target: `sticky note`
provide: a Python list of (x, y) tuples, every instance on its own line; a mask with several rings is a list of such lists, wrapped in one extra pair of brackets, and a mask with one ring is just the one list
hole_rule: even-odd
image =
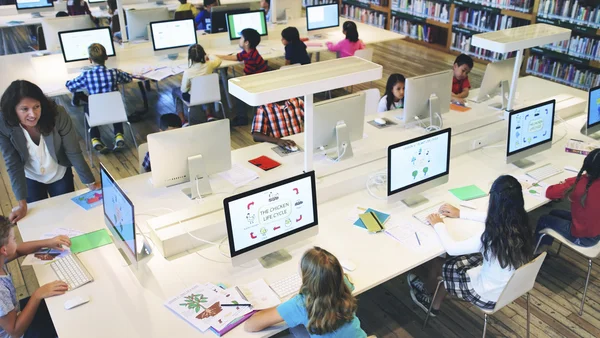
[(475, 199), (486, 196), (487, 195), (485, 192), (475, 185), (468, 185), (470, 186), (466, 186), (449, 190), (454, 196), (463, 201), (465, 201)]

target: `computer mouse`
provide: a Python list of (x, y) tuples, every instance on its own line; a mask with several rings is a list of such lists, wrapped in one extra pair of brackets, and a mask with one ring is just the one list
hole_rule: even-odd
[(64, 306), (66, 310), (69, 310), (73, 308), (81, 305), (86, 303), (90, 301), (90, 298), (86, 296), (79, 296), (65, 301)]
[(354, 271), (356, 268), (356, 264), (350, 260), (346, 259), (342, 259), (338, 262), (340, 262), (340, 264), (345, 270), (350, 271)]
[(377, 118), (373, 120), (374, 122), (375, 123), (380, 126), (383, 126), (387, 124), (387, 121), (385, 119), (381, 118)]
[(294, 145), (295, 146), (285, 146), (284, 148), (292, 152), (294, 152), (298, 151), (298, 147)]

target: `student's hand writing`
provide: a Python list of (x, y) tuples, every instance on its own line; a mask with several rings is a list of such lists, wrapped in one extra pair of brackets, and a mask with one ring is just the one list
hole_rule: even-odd
[(9, 221), (14, 224), (15, 224), (20, 220), (26, 216), (27, 212), (27, 205), (26, 201), (23, 200), (22, 202), (20, 201), (18, 206), (12, 209), (12, 211), (9, 215)]
[(459, 218), (460, 216), (460, 210), (457, 208), (449, 204), (444, 204), (439, 208), (439, 213), (447, 217), (454, 218)]
[(291, 147), (296, 145), (296, 143), (292, 140), (279, 139), (277, 142), (277, 145), (281, 147)]
[(44, 299), (50, 297), (64, 294), (68, 290), (68, 286), (65, 282), (61, 281), (55, 281), (46, 284), (42, 286), (35, 291), (34, 290), (33, 296), (35, 296), (39, 299)]
[(426, 218), (430, 225), (432, 226), (438, 223), (443, 223), (443, 221), (440, 215), (436, 213), (437, 214), (432, 214), (428, 216)]
[(62, 245), (69, 247), (71, 246), (71, 242), (69, 237), (64, 235), (60, 235), (53, 238), (49, 239), (48, 238), (48, 242), (46, 246), (53, 249), (57, 249), (61, 251), (63, 250)]

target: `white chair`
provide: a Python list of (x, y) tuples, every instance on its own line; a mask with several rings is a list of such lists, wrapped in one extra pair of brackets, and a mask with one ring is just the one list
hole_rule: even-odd
[(378, 106), (380, 98), (380, 94), (379, 89), (375, 88), (371, 88), (364, 91), (366, 95), (365, 102), (365, 115), (369, 115), (377, 113)]
[(85, 115), (89, 128), (84, 128), (85, 132), (86, 148), (88, 151), (90, 162), (94, 168), (94, 164), (92, 154), (91, 140), (89, 135), (91, 127), (98, 127), (104, 125), (116, 123), (125, 123), (128, 125), (133, 142), (137, 149), (137, 143), (131, 125), (128, 121), (126, 112), (121, 93), (118, 90), (113, 92), (90, 95), (88, 101), (89, 113)]
[[(221, 99), (221, 95), (219, 81), (219, 75), (215, 73), (205, 75), (192, 78), (191, 82), (190, 99), (190, 103), (183, 101), (188, 108), (188, 114), (191, 114), (191, 108), (205, 104), (211, 103), (217, 103), (221, 106), (221, 110), (223, 113), (223, 117), (226, 118), (226, 114)], [(215, 110), (217, 110), (216, 104), (215, 105)]]
[(148, 151), (148, 145), (147, 143), (143, 143), (138, 146), (138, 155), (139, 173), (141, 174), (146, 172), (146, 171), (143, 166), (143, 162), (146, 154)]
[(579, 316), (582, 316), (589, 281), (592, 268), (592, 259), (597, 258), (600, 254), (600, 243), (590, 247), (584, 247), (576, 245), (570, 241), (554, 230), (546, 228), (540, 231), (541, 236), (536, 246), (536, 252), (538, 248), (543, 237), (547, 235), (552, 237), (560, 242), (560, 245), (556, 255), (558, 255), (563, 244), (570, 248), (576, 252), (582, 255), (588, 259), (588, 269), (583, 293), (582, 298), (580, 305)]
[(359, 57), (363, 59), (368, 61), (372, 61), (374, 50), (371, 48), (365, 48), (367, 49), (356, 50), (354, 54), (354, 56)]
[[(493, 310), (488, 310), (479, 308), (484, 314), (484, 324), (482, 338), (486, 336), (488, 316), (493, 314), (523, 295), (526, 295), (527, 301), (527, 337), (529, 337), (530, 331), (530, 322), (529, 293), (533, 288), (538, 274), (542, 264), (546, 256), (546, 252), (544, 252), (530, 262), (517, 269), (511, 277), (501, 294)], [(423, 327), (424, 328), (430, 315), (432, 302), (428, 311)], [(443, 280), (440, 280), (437, 287), (432, 300), (435, 299), (440, 286)]]

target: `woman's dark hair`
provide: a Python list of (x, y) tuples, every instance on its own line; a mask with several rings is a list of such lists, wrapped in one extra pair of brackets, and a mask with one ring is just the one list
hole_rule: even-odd
[(358, 35), (357, 27), (355, 23), (351, 21), (348, 21), (344, 22), (342, 27), (344, 32), (345, 32), (346, 38), (352, 42), (357, 42), (359, 39), (359, 33)]
[(394, 73), (389, 76), (389, 77), (386, 84), (386, 88), (385, 92), (386, 98), (386, 110), (390, 110), (393, 105), (394, 100), (393, 89), (393, 88), (398, 82), (405, 83), (405, 78), (402, 74)]
[(191, 66), (190, 67), (194, 64), (199, 62), (201, 63), (205, 63), (206, 52), (202, 46), (198, 44), (193, 44), (195, 45), (190, 46), (188, 50), (188, 66)]
[(581, 198), (580, 202), (582, 207), (585, 207), (587, 196), (589, 189), (593, 182), (597, 180), (600, 176), (600, 148), (595, 149), (588, 154), (584, 160), (583, 164), (578, 174), (575, 182), (570, 188), (565, 191), (565, 196), (568, 196), (570, 201), (571, 194), (574, 190), (579, 182), (585, 171), (588, 181), (586, 185), (585, 191)]
[(117, 9), (117, 1), (115, 0), (107, 0), (107, 2), (108, 8), (114, 11), (118, 10)]
[(14, 80), (8, 87), (3, 94), (0, 100), (0, 112), (6, 125), (13, 127), (18, 126), (20, 122), (16, 112), (16, 106), (25, 98), (30, 98), (39, 101), (41, 106), (41, 111), (40, 118), (37, 124), (37, 128), (43, 135), (47, 135), (51, 133), (55, 126), (55, 118), (57, 114), (57, 110), (55, 102), (48, 99), (37, 85), (25, 80)]
[(530, 261), (533, 254), (533, 236), (528, 224), (528, 217), (525, 210), (521, 184), (513, 177), (509, 175), (503, 175), (496, 179), (491, 188), (485, 230), (481, 237), (483, 255), (488, 259), (496, 258), (501, 267), (516, 269)]
[(288, 27), (284, 29), (283, 29), (281, 33), (282, 38), (289, 42), (290, 43), (296, 43), (300, 40), (300, 36), (299, 32), (296, 27)]
[(85, 7), (86, 6), (81, 3), (84, 1), (80, 0), (73, 0), (72, 5), (76, 11)]

